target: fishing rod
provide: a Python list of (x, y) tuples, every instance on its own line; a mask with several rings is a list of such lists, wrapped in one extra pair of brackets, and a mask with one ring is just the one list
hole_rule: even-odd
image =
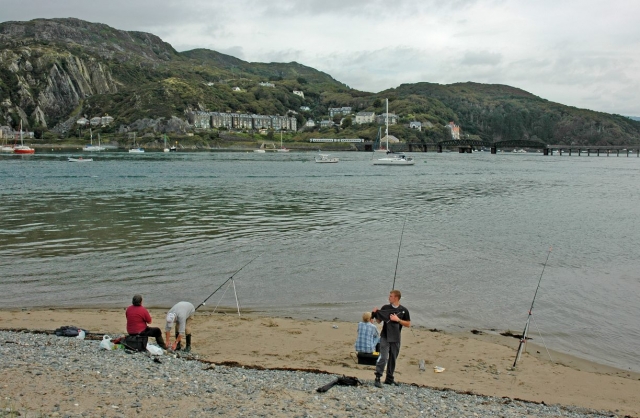
[(394, 275), (393, 284), (391, 290), (395, 290), (395, 286), (397, 271), (399, 261), (399, 257), (402, 243), (403, 235), (406, 223), (407, 217), (405, 214), (405, 218), (403, 224), (399, 246), (397, 258)]
[(513, 366), (514, 369), (518, 361), (519, 360), (524, 347), (526, 344), (527, 335), (533, 310), (536, 297), (540, 286), (541, 280), (549, 258), (552, 248), (550, 247), (545, 261), (543, 267), (539, 280), (531, 305), (528, 315), (524, 330), (518, 348), (515, 360)]
[(252, 259), (240, 268), (237, 270), (224, 282), (213, 292), (199, 305), (195, 308), (195, 310), (199, 309), (202, 305), (203, 307), (209, 298), (210, 298), (217, 292), (228, 282), (232, 280), (234, 276), (238, 273), (244, 268), (250, 264), (262, 255), (264, 253), (262, 253)]

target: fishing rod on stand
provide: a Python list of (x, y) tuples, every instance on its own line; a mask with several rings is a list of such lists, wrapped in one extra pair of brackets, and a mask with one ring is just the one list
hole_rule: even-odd
[[(552, 250), (552, 247), (550, 247), (545, 261), (543, 267), (539, 280), (528, 314), (527, 320), (525, 326), (518, 348), (516, 356), (514, 363), (512, 367), (515, 368), (517, 364), (526, 345), (527, 337), (530, 321), (533, 317), (532, 313), (534, 306), (535, 301), (540, 285), (550, 254)], [(549, 355), (550, 359), (552, 357)], [(545, 348), (546, 350), (546, 343)], [(544, 339), (543, 342), (544, 345)], [(548, 354), (548, 348), (547, 352)]]
[(234, 276), (240, 272), (244, 268), (260, 257), (264, 253), (262, 253), (252, 259), (233, 273), (228, 279), (224, 282), (201, 303), (195, 308), (196, 311), (201, 307), (205, 305), (208, 300), (224, 286), (229, 283), (226, 288), (222, 296), (215, 307), (213, 312), (215, 312), (220, 302), (224, 296), (231, 285), (233, 286), (234, 294), (237, 308), (238, 316), (240, 316), (240, 311), (238, 299), (235, 285)]

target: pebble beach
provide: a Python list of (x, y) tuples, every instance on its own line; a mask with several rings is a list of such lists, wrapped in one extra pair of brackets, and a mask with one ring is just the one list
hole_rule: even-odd
[(383, 416), (406, 417), (428, 416), (447, 417), (601, 417), (622, 416), (610, 411), (529, 402), (503, 397), (480, 396), (407, 384), (375, 388), (372, 380), (361, 379), (362, 386), (335, 386), (325, 393), (318, 393), (316, 389), (336, 379), (339, 375), (326, 373), (222, 366), (201, 359), (197, 352), (186, 357), (170, 353), (159, 356), (121, 350), (106, 351), (99, 348), (100, 341), (21, 332), (0, 331), (0, 367), (3, 377), (0, 391), (2, 395), (0, 416), (51, 417), (96, 417), (163, 416), (186, 417), (227, 416), (263, 417), (367, 417)]

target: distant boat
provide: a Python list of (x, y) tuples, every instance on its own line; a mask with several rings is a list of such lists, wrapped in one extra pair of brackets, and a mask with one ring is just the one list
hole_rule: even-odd
[(12, 146), (7, 145), (7, 140), (5, 139), (0, 147), (0, 152), (7, 153), (13, 153), (14, 151), (14, 147)]
[(259, 148), (254, 150), (252, 150), (256, 153), (266, 153), (264, 141)]
[[(389, 151), (386, 151), (388, 156), (374, 160), (374, 165), (413, 165), (415, 164), (413, 157), (408, 157), (403, 154), (395, 154)], [(386, 101), (386, 149), (389, 150), (388, 139), (389, 139), (388, 126), (388, 98)]]
[(106, 147), (102, 147), (100, 144), (100, 136), (98, 133), (98, 145), (93, 145), (92, 140), (92, 132), (90, 128), (90, 144), (86, 145), (83, 147), (83, 151), (92, 152), (104, 151)]
[(167, 148), (167, 141), (166, 134), (163, 135), (164, 139), (164, 147), (163, 152), (170, 152), (170, 150), (171, 149)]
[(22, 126), (22, 122), (21, 120), (20, 127), (20, 139), (21, 145), (16, 145), (13, 147), (15, 155), (16, 154), (33, 154), (35, 153), (35, 149), (31, 148), (30, 147), (23, 144), (23, 135)]
[(68, 157), (68, 162), (92, 162), (93, 160), (93, 158), (89, 158), (77, 157), (79, 158), (72, 157)]
[(329, 154), (319, 154), (319, 156), (315, 158), (315, 162), (318, 163), (338, 163), (340, 158), (334, 157), (329, 158)]
[(289, 152), (289, 149), (283, 147), (282, 130), (281, 128), (280, 133), (281, 145), (280, 149), (277, 149), (277, 152)]
[(408, 157), (404, 154), (399, 154), (389, 153), (386, 157), (375, 160), (373, 164), (376, 165), (414, 165), (415, 163), (413, 157)]
[(132, 153), (144, 153), (145, 151), (144, 149), (138, 146), (139, 147), (136, 147), (135, 132), (134, 133), (134, 140), (133, 147), (127, 152)]

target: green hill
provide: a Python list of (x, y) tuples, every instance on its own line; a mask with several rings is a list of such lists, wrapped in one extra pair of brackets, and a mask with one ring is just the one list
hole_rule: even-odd
[[(406, 140), (432, 142), (448, 137), (443, 125), (452, 120), (461, 126), (463, 134), (488, 140), (533, 138), (548, 143), (609, 144), (638, 143), (640, 139), (640, 123), (625, 117), (579, 109), (547, 101), (514, 87), (473, 83), (442, 85), (430, 83), (405, 84), (376, 94), (354, 90), (324, 73), (298, 63), (249, 63), (231, 56), (204, 49), (179, 52), (158, 37), (149, 33), (121, 31), (106, 25), (71, 19), (37, 19), (26, 22), (0, 22), (0, 125), (18, 126), (20, 119), (40, 137), (76, 132), (75, 120), (81, 116), (111, 115), (116, 121), (110, 132), (117, 132), (120, 126), (148, 126), (140, 121), (185, 119), (185, 111), (196, 110), (266, 114), (283, 114), (296, 110), (300, 128), (307, 119), (328, 119), (328, 108), (350, 106), (355, 112), (365, 110), (382, 114), (385, 97), (390, 99), (390, 112), (400, 115), (400, 124), (390, 127), (391, 134)], [(301, 140), (315, 136), (376, 138), (378, 125), (352, 125), (351, 119), (338, 129), (296, 135)], [(406, 126), (412, 120), (422, 121), (427, 128), (420, 133)], [(304, 91), (304, 98), (293, 94), (294, 89)], [(260, 86), (261, 82), (272, 82), (274, 87)], [(308, 106), (310, 111), (300, 112), (300, 106)]]

